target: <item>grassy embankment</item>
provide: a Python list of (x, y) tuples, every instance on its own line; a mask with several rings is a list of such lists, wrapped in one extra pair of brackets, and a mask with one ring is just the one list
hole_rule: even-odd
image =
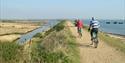
[[(104, 41), (106, 43), (111, 46), (116, 48), (116, 50), (120, 51), (124, 53), (125, 53), (125, 42), (118, 38), (111, 37), (105, 33), (103, 32), (99, 32), (99, 36), (100, 40)], [(86, 26), (83, 27), (87, 30), (89, 28)]]
[[(60, 23), (51, 29), (46, 32), (44, 36), (42, 33), (37, 34), (33, 40), (32, 54), (32, 62), (35, 63), (41, 62), (44, 63), (79, 63), (79, 53), (77, 48), (75, 44), (74, 46), (75, 42), (75, 37), (73, 36), (72, 35), (68, 28), (65, 28), (65, 21), (64, 21)], [(41, 39), (42, 38), (44, 39)]]
[[(25, 60), (28, 59), (30, 58), (28, 57), (24, 57), (26, 56), (28, 55), (24, 55), (24, 50), (23, 52), (24, 47), (22, 46), (20, 46), (14, 42), (0, 42), (0, 61), (3, 63), (23, 63), (21, 62), (26, 63), (80, 63), (79, 58), (79, 53), (77, 48), (75, 44), (75, 37), (73, 36), (72, 35), (68, 28), (65, 28), (65, 21), (62, 22), (58, 24), (54, 27), (46, 32), (42, 33), (40, 33), (36, 34), (32, 40), (32, 44), (30, 45), (31, 47), (30, 46), (31, 50), (31, 53), (29, 54), (31, 58), (30, 60)], [(27, 59), (24, 60), (24, 58), (25, 58)]]

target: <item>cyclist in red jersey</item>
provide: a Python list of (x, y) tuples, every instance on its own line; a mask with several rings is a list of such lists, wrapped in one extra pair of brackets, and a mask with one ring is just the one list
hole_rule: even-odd
[(76, 25), (78, 33), (81, 38), (82, 36), (82, 29), (83, 25), (82, 21), (78, 19), (76, 24), (77, 26)]

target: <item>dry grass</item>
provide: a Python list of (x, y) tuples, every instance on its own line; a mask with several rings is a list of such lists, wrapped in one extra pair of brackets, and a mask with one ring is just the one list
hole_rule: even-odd
[(12, 42), (12, 41), (17, 39), (22, 35), (15, 34), (10, 35), (0, 36), (0, 42)]
[(0, 35), (3, 35), (13, 33), (21, 33), (19, 34), (27, 33), (27, 32), (39, 27), (39, 26), (36, 25), (36, 23), (6, 23), (0, 22)]
[(40, 27), (36, 21), (36, 23), (28, 22), (10, 22), (12, 23), (6, 22), (0, 22), (0, 42), (12, 42), (14, 40), (18, 39), (21, 35), (29, 32), (39, 27)]

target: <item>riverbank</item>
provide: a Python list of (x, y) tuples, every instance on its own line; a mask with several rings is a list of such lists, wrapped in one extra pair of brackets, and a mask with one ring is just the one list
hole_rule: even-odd
[(99, 38), (109, 45), (113, 47), (117, 50), (123, 52), (125, 55), (125, 38), (117, 35), (114, 35), (101, 32), (100, 34), (99, 32)]
[(24, 21), (26, 22), (0, 22), (0, 42), (10, 42), (17, 39), (22, 35), (32, 31), (33, 30), (41, 26), (37, 23), (39, 22), (30, 22), (26, 21), (28, 22)]
[(111, 33), (102, 32), (104, 33), (111, 37), (117, 38), (123, 40), (125, 40), (125, 35), (123, 35)]

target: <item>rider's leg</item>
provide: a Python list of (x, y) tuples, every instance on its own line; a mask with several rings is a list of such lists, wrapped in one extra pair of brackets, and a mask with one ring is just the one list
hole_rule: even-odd
[(98, 29), (95, 29), (96, 36), (97, 42), (98, 44)]
[(78, 28), (79, 37), (81, 38), (82, 36), (82, 32), (81, 28)]
[(79, 28), (80, 36), (82, 36), (82, 30), (83, 29)]
[(94, 38), (94, 47), (97, 48), (98, 44), (98, 29), (96, 28), (94, 28), (94, 31), (93, 31), (95, 35)]
[(89, 45), (93, 45), (93, 28), (90, 32), (91, 38), (91, 44)]
[(80, 38), (80, 30), (78, 26), (77, 29), (78, 35)]
[(91, 37), (91, 41), (92, 41), (93, 33), (93, 28), (90, 32)]

